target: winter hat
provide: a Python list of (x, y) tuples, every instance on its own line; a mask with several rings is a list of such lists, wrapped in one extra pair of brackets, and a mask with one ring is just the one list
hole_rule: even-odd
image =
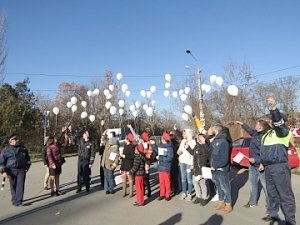
[(128, 133), (127, 137), (128, 141), (133, 142), (134, 141), (134, 137), (132, 133)]
[(165, 131), (162, 136), (163, 139), (167, 142), (169, 142), (171, 140), (170, 135), (170, 134)]
[(150, 134), (145, 131), (141, 134), (141, 138), (144, 139), (142, 140), (146, 142), (150, 140)]

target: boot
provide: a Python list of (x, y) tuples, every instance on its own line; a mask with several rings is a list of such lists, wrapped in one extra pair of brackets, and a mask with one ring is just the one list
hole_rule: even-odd
[(233, 211), (233, 209), (231, 205), (230, 204), (226, 204), (224, 209), (223, 210), (225, 214), (227, 214)]
[(225, 203), (224, 202), (220, 202), (215, 206), (215, 210), (221, 210), (225, 208)]

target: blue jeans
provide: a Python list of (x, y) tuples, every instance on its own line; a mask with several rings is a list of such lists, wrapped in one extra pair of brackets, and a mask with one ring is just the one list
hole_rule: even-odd
[(192, 180), (192, 174), (189, 168), (190, 168), (190, 165), (182, 163), (179, 163), (181, 176), (182, 189), (182, 193), (186, 193), (187, 192), (188, 194), (192, 194), (193, 185)]
[(212, 175), (213, 181), (215, 184), (219, 197), (219, 201), (222, 201), (228, 204), (232, 204), (231, 191), (231, 187), (229, 179), (229, 172), (221, 171), (212, 171)]
[(250, 165), (248, 169), (249, 173), (248, 180), (249, 178), (250, 186), (250, 194), (249, 203), (255, 205), (257, 205), (258, 199), (258, 182), (260, 181), (266, 197), (265, 203), (266, 201), (266, 207), (268, 210), (269, 206), (269, 202), (267, 194), (266, 185), (265, 173), (264, 171), (262, 172), (259, 171), (258, 167)]
[(104, 167), (103, 170), (104, 168), (104, 187), (105, 191), (113, 192), (115, 182), (114, 181), (114, 175), (113, 177), (114, 170), (110, 170)]

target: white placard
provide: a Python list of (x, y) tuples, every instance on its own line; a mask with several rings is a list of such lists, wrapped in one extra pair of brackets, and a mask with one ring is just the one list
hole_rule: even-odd
[(239, 152), (238, 153), (234, 158), (233, 156), (233, 161), (239, 164), (243, 159), (245, 156), (247, 158), (243, 153)]
[(144, 148), (144, 149), (148, 149), (148, 143), (144, 142), (142, 143)]
[(119, 176), (115, 176), (114, 181), (115, 179), (115, 185), (121, 184), (122, 182), (122, 175), (117, 175)]
[(211, 168), (209, 167), (202, 167), (202, 174), (203, 178), (208, 179), (212, 179), (212, 175)]
[(113, 152), (111, 152), (109, 156), (109, 160), (110, 160), (114, 161), (116, 158), (117, 154)]
[(167, 153), (167, 148), (164, 148), (158, 147), (158, 155), (166, 155)]

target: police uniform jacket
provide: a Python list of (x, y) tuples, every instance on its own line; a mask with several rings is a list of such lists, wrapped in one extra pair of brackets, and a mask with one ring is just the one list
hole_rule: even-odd
[(89, 161), (89, 163), (91, 166), (94, 162), (95, 158), (95, 147), (93, 143), (90, 140), (86, 141), (82, 138), (81, 138), (79, 143), (78, 152), (78, 157), (79, 161), (84, 161), (82, 160)]

